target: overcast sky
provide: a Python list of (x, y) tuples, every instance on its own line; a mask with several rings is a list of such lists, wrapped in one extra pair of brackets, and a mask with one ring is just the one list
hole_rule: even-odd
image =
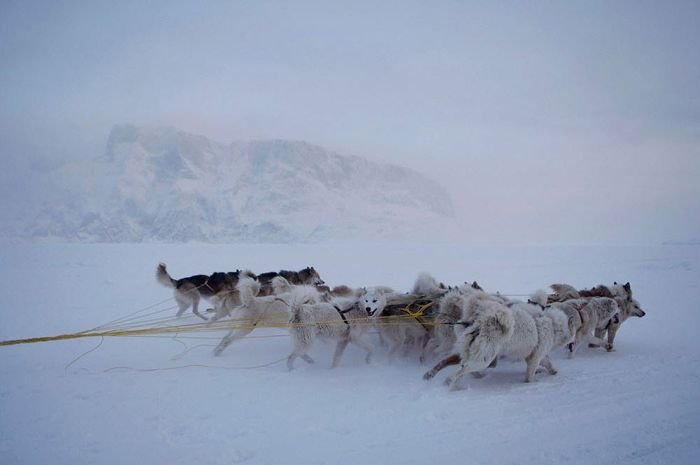
[(587, 242), (634, 243), (700, 239), (700, 1), (426, 2), (298, 2), (54, 1), (0, 0), (0, 152), (5, 161), (4, 192), (17, 185), (14, 167), (37, 157), (50, 160), (101, 155), (112, 124), (170, 125), (223, 142), (256, 138), (300, 138), (338, 152), (411, 167), (441, 181), (452, 194), (468, 240), (478, 242), (578, 243)]

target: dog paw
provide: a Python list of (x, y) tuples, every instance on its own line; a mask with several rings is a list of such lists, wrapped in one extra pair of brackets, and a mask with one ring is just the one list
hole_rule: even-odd
[(606, 344), (605, 347), (606, 351), (609, 352), (613, 352), (614, 350), (613, 345), (611, 344)]

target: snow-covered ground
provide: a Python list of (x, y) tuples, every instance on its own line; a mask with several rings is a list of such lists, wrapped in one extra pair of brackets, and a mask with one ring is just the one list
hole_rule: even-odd
[(524, 363), (503, 362), (483, 379), (465, 378), (465, 390), (449, 393), (442, 382), (449, 369), (429, 383), (420, 378), (426, 368), (410, 357), (389, 364), (380, 346), (375, 362), (366, 366), (362, 350), (350, 345), (338, 369), (329, 370), (333, 344), (316, 345), (314, 366), (298, 361), (296, 371), (288, 372), (284, 362), (291, 342), (282, 330), (259, 330), (215, 359), (211, 350), (217, 339), (208, 333), (204, 339), (164, 337), (106, 338), (98, 348), (68, 366), (75, 358), (98, 345), (99, 338), (0, 347), (0, 464), (9, 464), (279, 464), (580, 464), (663, 464), (696, 463), (700, 454), (700, 332), (699, 316), (700, 248), (696, 246), (625, 247), (491, 247), (387, 245), (23, 245), (0, 245), (0, 272), (3, 300), (0, 309), (0, 340), (59, 334), (89, 329), (170, 297), (170, 291), (156, 283), (153, 272), (158, 261), (165, 261), (174, 277), (247, 267), (257, 272), (315, 266), (327, 283), (357, 286), (382, 284), (408, 291), (419, 271), (429, 271), (448, 284), (477, 280), (486, 290), (521, 295), (555, 282), (567, 282), (581, 287), (628, 280), (648, 316), (627, 321), (618, 335), (615, 353), (583, 348), (572, 361), (559, 352), (553, 354), (559, 375), (538, 374), (537, 383), (524, 384)]

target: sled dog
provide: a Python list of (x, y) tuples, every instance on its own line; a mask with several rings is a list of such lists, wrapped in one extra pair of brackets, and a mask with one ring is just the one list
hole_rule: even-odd
[[(246, 275), (240, 278), (237, 286), (240, 302), (240, 307), (235, 301), (224, 301), (220, 304), (230, 312), (235, 311), (236, 322), (240, 323), (238, 327), (234, 327), (228, 334), (224, 336), (214, 350), (214, 355), (219, 355), (233, 342), (244, 337), (252, 332), (260, 323), (269, 322), (287, 321), (288, 308), (296, 300), (311, 302), (316, 302), (319, 298), (319, 294), (312, 288), (301, 286), (293, 286), (282, 276), (275, 276), (270, 283), (273, 294), (265, 296), (258, 296), (262, 285), (258, 280)], [(233, 308), (226, 307), (229, 305), (234, 306)]]
[(609, 326), (602, 328), (596, 328), (595, 333), (595, 337), (600, 340), (604, 339), (607, 332), (607, 343), (601, 343), (598, 341), (592, 343), (593, 346), (603, 345), (609, 351), (613, 350), (615, 337), (622, 323), (630, 317), (643, 317), (647, 314), (641, 307), (638, 301), (633, 298), (631, 286), (629, 282), (621, 285), (616, 282), (611, 286), (599, 285), (590, 289), (578, 290), (572, 286), (567, 284), (556, 284), (550, 285), (555, 292), (550, 298), (550, 301), (559, 301), (564, 302), (568, 300), (583, 298), (589, 299), (593, 297), (605, 297), (614, 299), (618, 306), (619, 312), (617, 322), (612, 322)]
[(424, 379), (430, 379), (443, 368), (452, 364), (461, 364), (456, 373), (447, 380), (451, 390), (458, 389), (460, 381), (466, 373), (477, 373), (493, 365), (499, 356), (525, 360), (527, 364), (525, 382), (533, 382), (536, 370), (541, 364), (551, 375), (557, 372), (547, 355), (554, 345), (554, 333), (551, 320), (541, 310), (535, 310), (533, 304), (521, 303), (509, 306), (482, 292), (478, 292), (470, 297), (462, 317), (455, 326), (457, 341), (455, 345), (456, 353), (444, 359), (424, 375)]
[(307, 267), (298, 271), (281, 270), (278, 272), (267, 272), (257, 276), (258, 280), (261, 284), (260, 296), (265, 296), (273, 294), (272, 281), (276, 276), (281, 276), (292, 285), (307, 285), (314, 286), (323, 285), (324, 283), (319, 274), (313, 267)]
[(174, 297), (177, 303), (179, 309), (176, 315), (181, 316), (187, 309), (191, 307), (194, 314), (205, 320), (208, 319), (199, 312), (198, 306), (201, 298), (209, 300), (218, 294), (227, 291), (234, 291), (239, 278), (240, 270), (233, 272), (216, 272), (211, 275), (195, 275), (179, 279), (175, 279), (170, 276), (164, 263), (160, 263), (157, 268), (156, 273), (157, 281), (161, 284), (174, 290)]
[(308, 352), (317, 338), (323, 338), (337, 341), (332, 364), (332, 368), (337, 367), (347, 346), (351, 342), (366, 350), (366, 362), (370, 363), (373, 351), (372, 345), (365, 341), (364, 336), (370, 324), (369, 320), (371, 305), (365, 306), (365, 302), (357, 299), (336, 299), (330, 302), (310, 303), (296, 299), (289, 307), (289, 314), (290, 332), (293, 348), (287, 360), (288, 370), (293, 370), (296, 358), (300, 357), (308, 363), (315, 363)]

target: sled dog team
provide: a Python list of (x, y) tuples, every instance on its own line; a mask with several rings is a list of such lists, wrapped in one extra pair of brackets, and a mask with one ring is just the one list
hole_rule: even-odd
[[(551, 374), (558, 373), (548, 354), (558, 348), (566, 348), (571, 359), (583, 344), (612, 351), (618, 329), (630, 316), (643, 317), (645, 313), (633, 297), (630, 284), (599, 285), (591, 289), (579, 290), (569, 284), (552, 284), (553, 294), (539, 290), (526, 301), (510, 300), (499, 294), (486, 293), (476, 282), (448, 288), (427, 273), (420, 273), (410, 294), (398, 293), (387, 287), (353, 289), (347, 286), (327, 287), (313, 266), (297, 271), (270, 272), (258, 275), (249, 271), (221, 272), (173, 279), (162, 262), (155, 271), (158, 282), (173, 289), (180, 317), (189, 307), (201, 319), (213, 321), (229, 316), (247, 322), (230, 330), (213, 351), (220, 355), (231, 343), (247, 335), (262, 323), (277, 321), (288, 324), (293, 348), (287, 360), (288, 369), (293, 369), (297, 358), (313, 364), (309, 351), (317, 338), (336, 341), (332, 367), (338, 366), (347, 345), (353, 343), (366, 351), (366, 362), (371, 361), (374, 346), (369, 337), (371, 328), (377, 331), (381, 344), (387, 344), (389, 360), (399, 352), (418, 352), (421, 362), (436, 358), (439, 362), (423, 375), (425, 380), (431, 379), (446, 366), (458, 365), (457, 371), (445, 381), (452, 390), (459, 388), (460, 381), (467, 373), (479, 378), (487, 368), (495, 367), (500, 357), (526, 361), (525, 382), (533, 382), (539, 366)], [(199, 302), (203, 298), (214, 304), (210, 319), (199, 312)]]

